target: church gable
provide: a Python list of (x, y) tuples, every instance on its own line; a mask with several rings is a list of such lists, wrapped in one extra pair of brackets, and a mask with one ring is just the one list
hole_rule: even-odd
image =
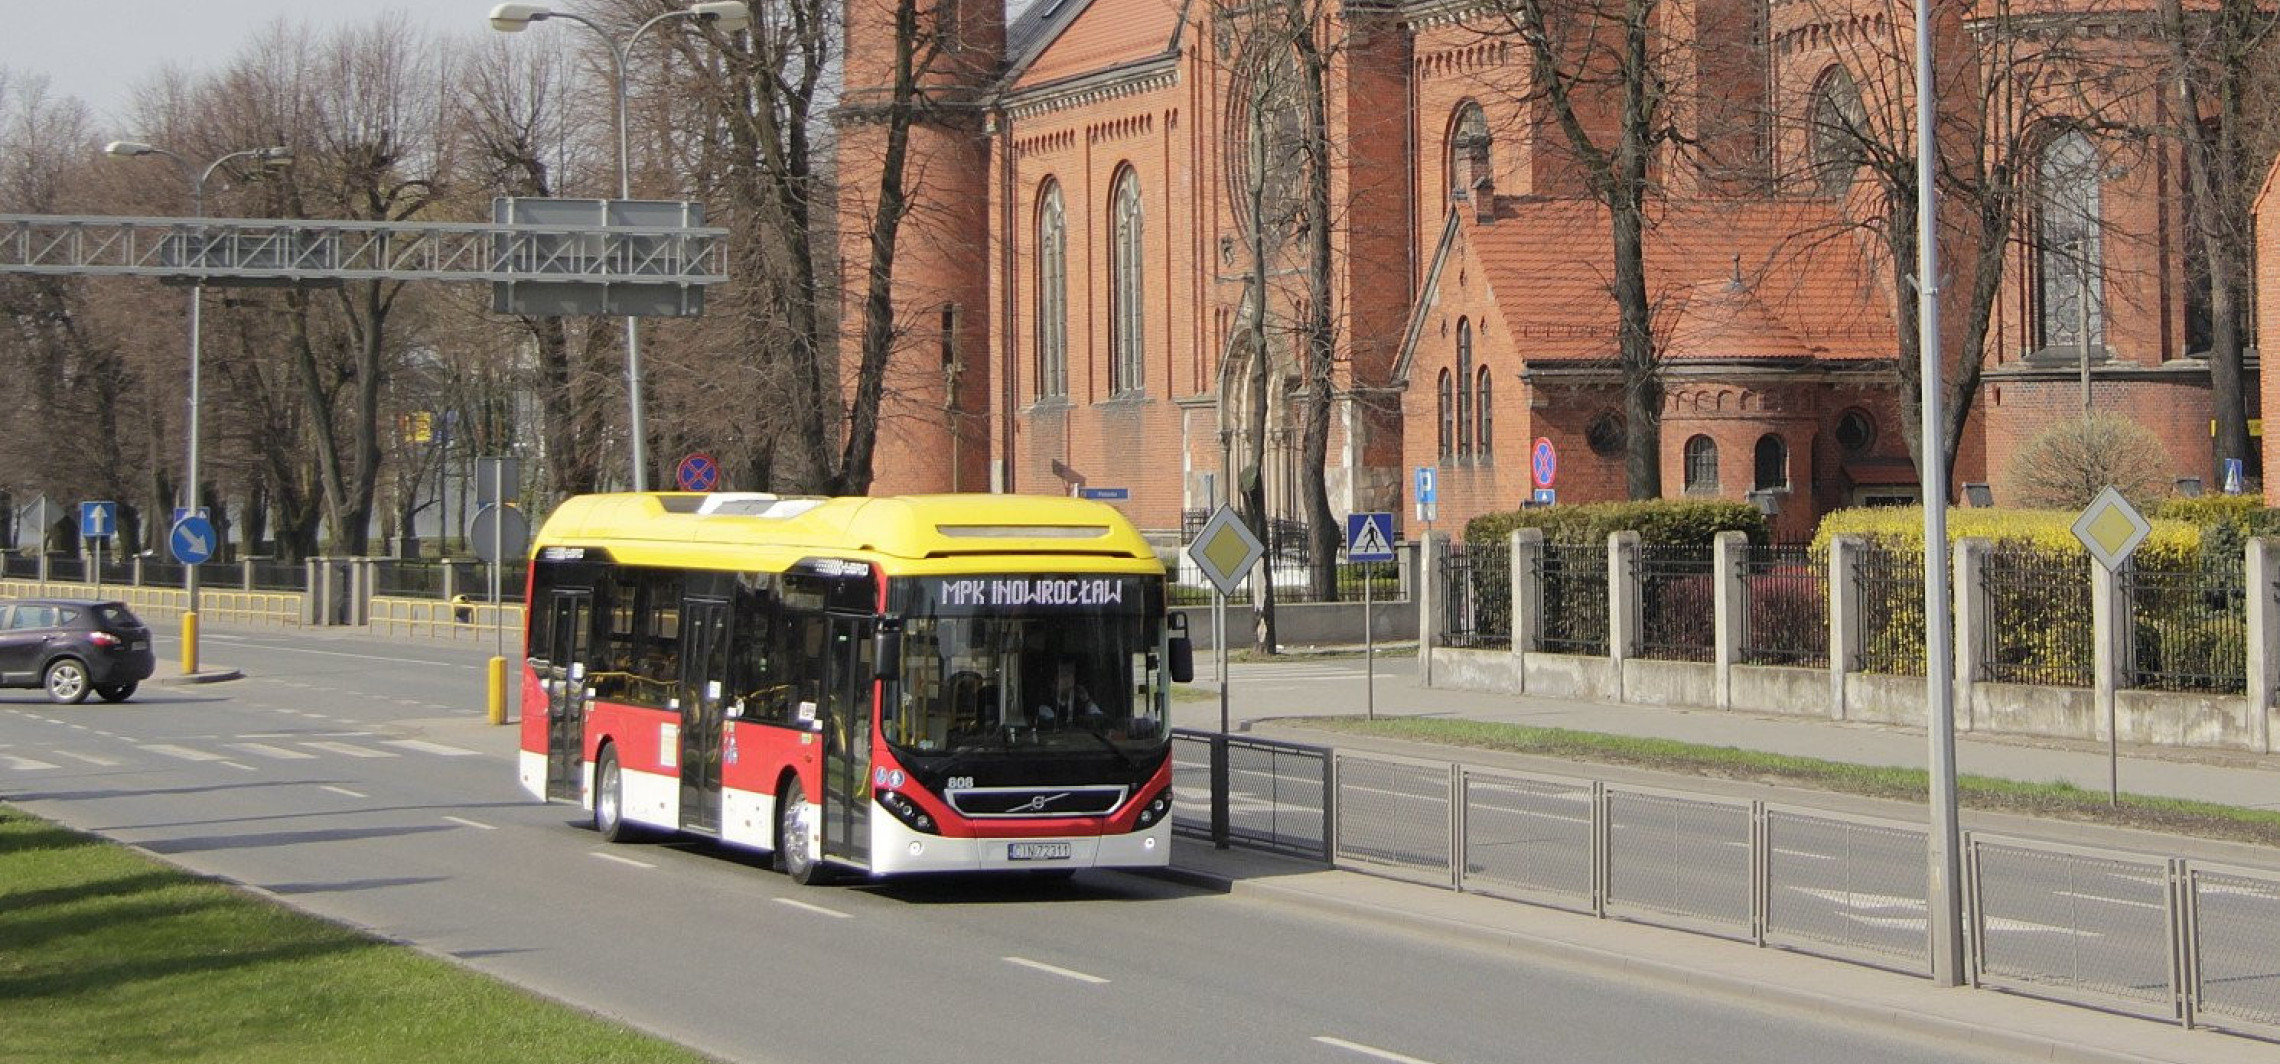
[(1039, 0), (1010, 30), (1013, 65), (1007, 80), (1009, 89), (1016, 92), (1076, 78), (1175, 53), (1190, 0)]

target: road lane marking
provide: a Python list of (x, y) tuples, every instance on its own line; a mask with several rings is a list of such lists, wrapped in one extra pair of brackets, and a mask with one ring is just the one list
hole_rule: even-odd
[(304, 752), (262, 743), (243, 742), (230, 744), (236, 748), (274, 759), (285, 760), (314, 759), (315, 755)]
[(88, 763), (100, 767), (118, 767), (122, 762), (107, 757), (64, 750), (51, 751), (57, 755)]
[(496, 826), (469, 819), (449, 815), (442, 817), (445, 821), (480, 830), (496, 830)]
[(350, 798), (361, 799), (368, 799), (369, 795), (341, 787), (329, 785), (321, 785), (320, 789)]
[(224, 766), (255, 774), (259, 770), (252, 766), (233, 761), (225, 761), (221, 762)]
[(2125, 907), (2157, 911), (2166, 911), (2166, 906), (2162, 904), (2073, 891), (2055, 891), (2055, 896), (2109, 904)]
[(1330, 1036), (1315, 1036), (1312, 1040), (1318, 1043), (1397, 1064), (1434, 1064), (1434, 1062)]
[(1007, 956), (1002, 958), (1006, 962), (1077, 981), (1093, 984), (1107, 984), (1108, 979), (1020, 957)]
[(852, 918), (852, 914), (793, 899), (780, 897), (773, 900), (780, 904), (797, 909), (834, 918), (843, 919)]
[(222, 755), (169, 744), (147, 744), (141, 747), (145, 751), (191, 761), (220, 761), (224, 759)]
[(408, 750), (448, 757), (473, 756), (475, 751), (437, 743), (414, 739), (385, 740), (383, 744)]
[(655, 869), (657, 865), (611, 854), (598, 852), (590, 852), (591, 856), (604, 860), (644, 869)]
[(330, 742), (308, 742), (301, 744), (313, 749), (356, 758), (390, 758), (398, 756), (392, 753), (344, 743)]
[(50, 763), (12, 755), (0, 755), (0, 760), (5, 760), (12, 771), (36, 771), (56, 769), (61, 766)]

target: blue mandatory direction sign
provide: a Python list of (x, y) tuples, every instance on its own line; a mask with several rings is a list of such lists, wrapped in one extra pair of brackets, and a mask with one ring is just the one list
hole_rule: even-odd
[(213, 524), (206, 516), (192, 515), (175, 522), (168, 539), (171, 552), (177, 561), (186, 565), (200, 565), (213, 556), (217, 538)]
[(1349, 562), (1380, 562), (1394, 560), (1393, 515), (1388, 512), (1361, 512), (1347, 515), (1346, 542), (1347, 554)]
[(118, 527), (117, 503), (113, 501), (91, 501), (81, 503), (80, 522), (80, 533), (83, 538), (96, 539), (107, 539), (116, 535)]

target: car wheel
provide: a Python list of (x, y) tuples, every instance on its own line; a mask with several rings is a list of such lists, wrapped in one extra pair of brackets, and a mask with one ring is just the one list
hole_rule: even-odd
[(614, 747), (604, 748), (596, 767), (596, 779), (593, 806), (593, 824), (604, 840), (613, 843), (630, 841), (633, 834), (625, 823), (623, 811), (623, 777)]
[(138, 686), (136, 682), (95, 685), (94, 690), (104, 701), (113, 703), (124, 702), (134, 694)]
[(45, 673), (44, 686), (51, 700), (60, 704), (76, 704), (85, 700), (90, 688), (89, 678), (84, 663), (72, 658), (61, 658), (51, 663)]
[(779, 800), (779, 826), (776, 851), (777, 865), (787, 876), (800, 885), (814, 885), (824, 881), (822, 865), (816, 854), (816, 811), (806, 800), (803, 786), (796, 777), (788, 783)]

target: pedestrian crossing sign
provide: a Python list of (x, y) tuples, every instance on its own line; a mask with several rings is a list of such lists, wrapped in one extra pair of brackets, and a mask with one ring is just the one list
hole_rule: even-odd
[(1392, 516), (1390, 512), (1350, 513), (1347, 518), (1346, 543), (1348, 562), (1380, 562), (1394, 560), (1394, 546)]

